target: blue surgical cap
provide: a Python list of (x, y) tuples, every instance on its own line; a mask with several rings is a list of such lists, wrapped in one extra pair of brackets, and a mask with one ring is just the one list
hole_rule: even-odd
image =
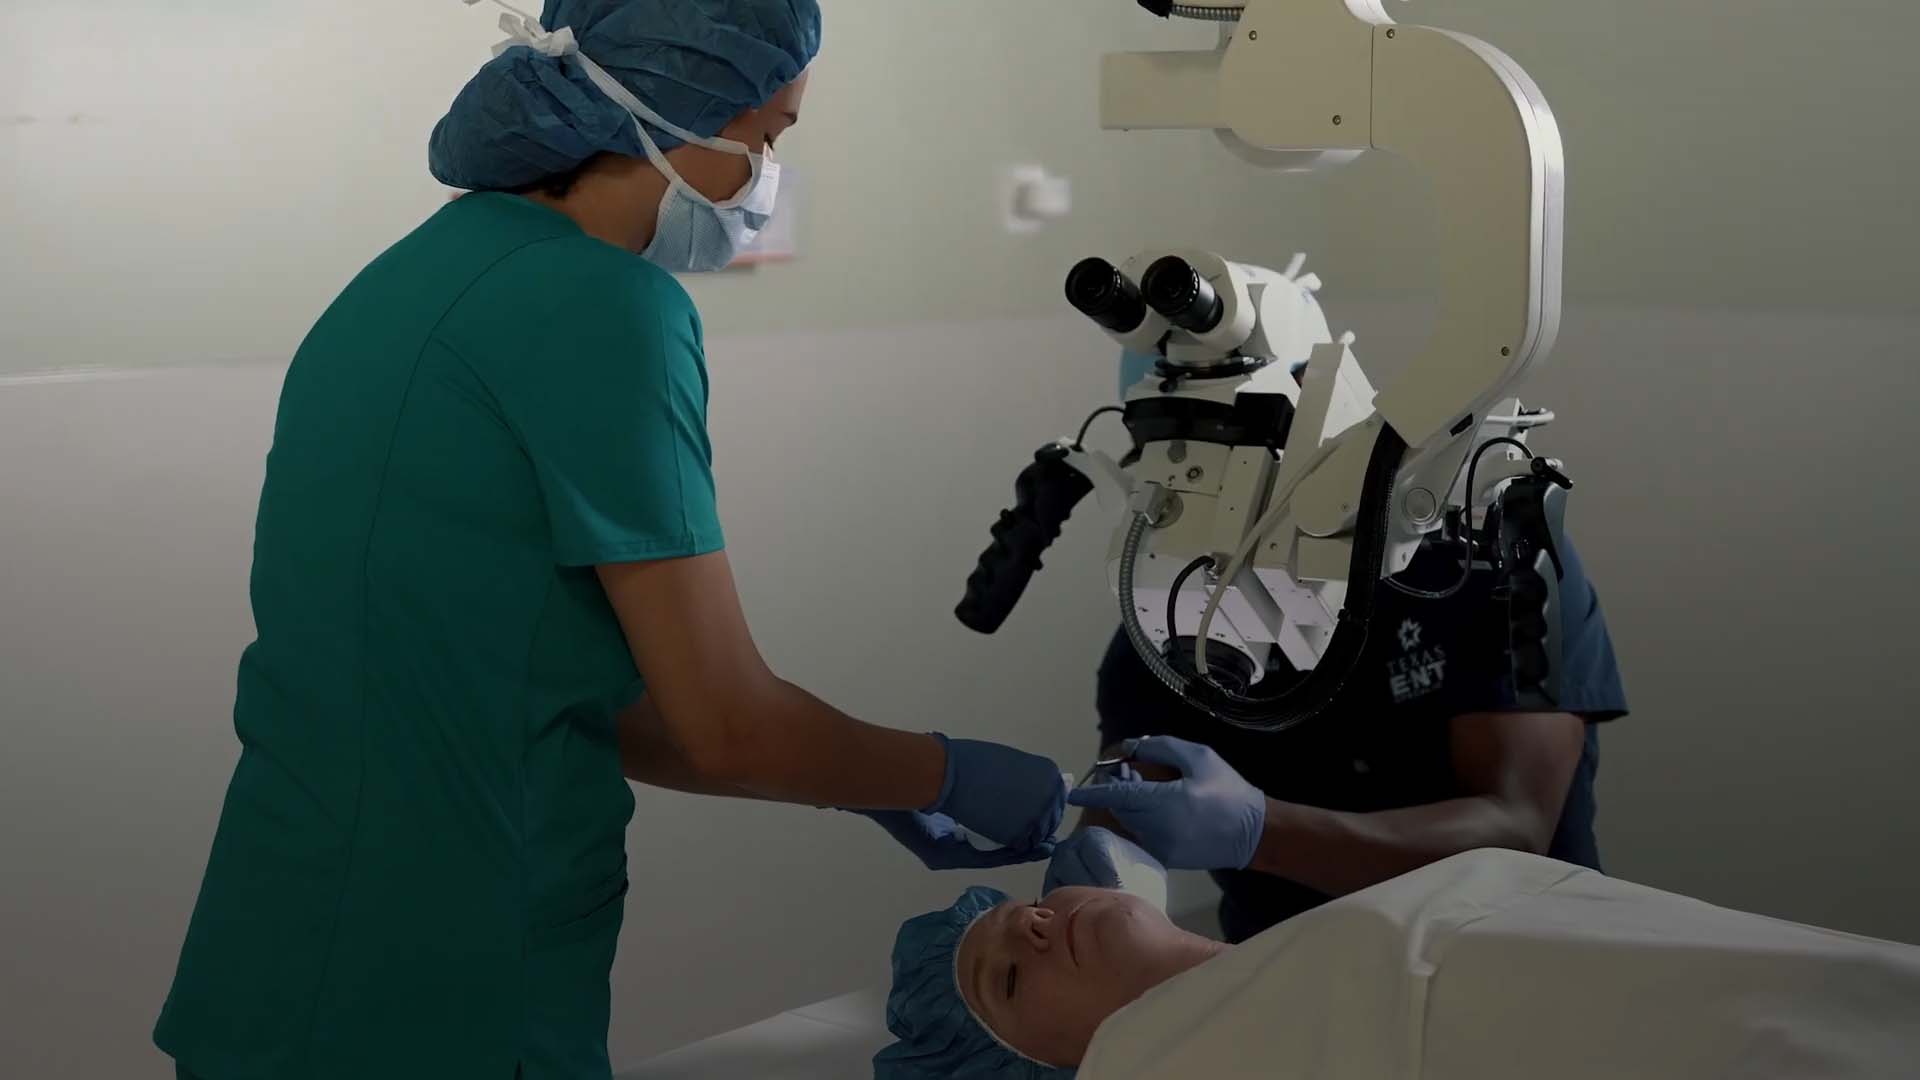
[(906, 921), (897, 935), (892, 958), (893, 982), (887, 1005), (887, 1024), (898, 1041), (875, 1055), (875, 1080), (1069, 1080), (1077, 1070), (1042, 1065), (1015, 1052), (994, 1037), (969, 1009), (960, 994), (955, 970), (961, 940), (974, 921), (1008, 899), (1007, 895), (991, 888), (971, 887), (950, 907)]
[[(744, 111), (762, 106), (806, 69), (820, 48), (821, 16), (817, 0), (546, 0), (540, 24), (548, 30), (572, 29), (581, 52), (668, 121), (702, 136), (711, 136)], [(448, 186), (468, 190), (502, 190), (522, 187), (570, 170), (603, 151), (645, 157), (630, 114), (591, 83), (577, 58), (548, 56), (524, 47), (509, 49), (485, 65), (463, 89), (430, 137), (429, 164), (434, 177)], [(663, 152), (682, 141), (649, 125), (649, 133)]]

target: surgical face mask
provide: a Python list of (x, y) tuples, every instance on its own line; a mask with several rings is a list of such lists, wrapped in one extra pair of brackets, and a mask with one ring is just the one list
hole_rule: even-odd
[(719, 270), (731, 263), (756, 237), (770, 219), (774, 209), (781, 166), (764, 154), (748, 154), (754, 174), (740, 193), (721, 203), (711, 202), (683, 181), (664, 159), (653, 155), (653, 143), (643, 135), (656, 166), (670, 181), (659, 209), (655, 235), (641, 256), (672, 272), (703, 272)]
[[(734, 140), (700, 136), (671, 122), (641, 102), (580, 50), (570, 28), (547, 33), (533, 18), (517, 11), (500, 22), (511, 38), (494, 51), (523, 45), (550, 57), (574, 56), (595, 86), (631, 114), (648, 159), (669, 183), (659, 208), (654, 238), (640, 255), (669, 272), (703, 272), (719, 270), (731, 263), (763, 230), (774, 212), (781, 167), (769, 156)], [(748, 158), (752, 174), (743, 189), (718, 203), (699, 193), (678, 174), (647, 130), (649, 124), (690, 144)]]
[[(654, 237), (641, 256), (670, 272), (711, 272), (727, 267), (764, 229), (774, 212), (781, 167), (766, 152), (758, 152), (734, 140), (699, 136), (662, 118), (589, 61), (585, 63), (590, 77), (601, 89), (630, 112), (650, 162), (668, 181), (668, 188), (659, 207)], [(748, 158), (751, 174), (745, 186), (731, 197), (717, 203), (697, 191), (678, 174), (646, 129), (649, 123), (678, 137), (686, 143)]]

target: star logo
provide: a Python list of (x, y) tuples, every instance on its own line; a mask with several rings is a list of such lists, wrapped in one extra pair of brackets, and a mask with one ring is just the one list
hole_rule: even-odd
[(1420, 624), (1411, 619), (1406, 619), (1400, 626), (1398, 632), (1398, 639), (1403, 651), (1411, 651), (1418, 647), (1421, 641), (1423, 630)]

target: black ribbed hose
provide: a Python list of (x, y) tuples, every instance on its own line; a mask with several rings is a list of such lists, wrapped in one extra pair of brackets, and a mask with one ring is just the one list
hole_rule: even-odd
[[(1390, 426), (1383, 426), (1369, 457), (1356, 524), (1346, 597), (1327, 649), (1311, 672), (1272, 695), (1241, 695), (1200, 678), (1181, 677), (1167, 684), (1190, 704), (1226, 724), (1241, 729), (1269, 733), (1285, 731), (1320, 715), (1333, 703), (1356, 668), (1367, 643), (1390, 532), (1393, 491), (1408, 445)], [(1171, 670), (1160, 657), (1141, 655), (1165, 682)], [(1137, 629), (1137, 613), (1128, 618), (1130, 632)], [(1137, 649), (1145, 635), (1134, 637)], [(1224, 580), (1218, 587), (1230, 587)]]

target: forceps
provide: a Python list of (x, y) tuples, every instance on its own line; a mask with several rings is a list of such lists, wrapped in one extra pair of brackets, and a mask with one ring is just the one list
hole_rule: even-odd
[(1131, 762), (1140, 739), (1129, 739), (1120, 744), (1113, 756), (1098, 758), (1075, 786), (1085, 787), (1098, 782), (1107, 782), (1116, 778), (1121, 767)]

